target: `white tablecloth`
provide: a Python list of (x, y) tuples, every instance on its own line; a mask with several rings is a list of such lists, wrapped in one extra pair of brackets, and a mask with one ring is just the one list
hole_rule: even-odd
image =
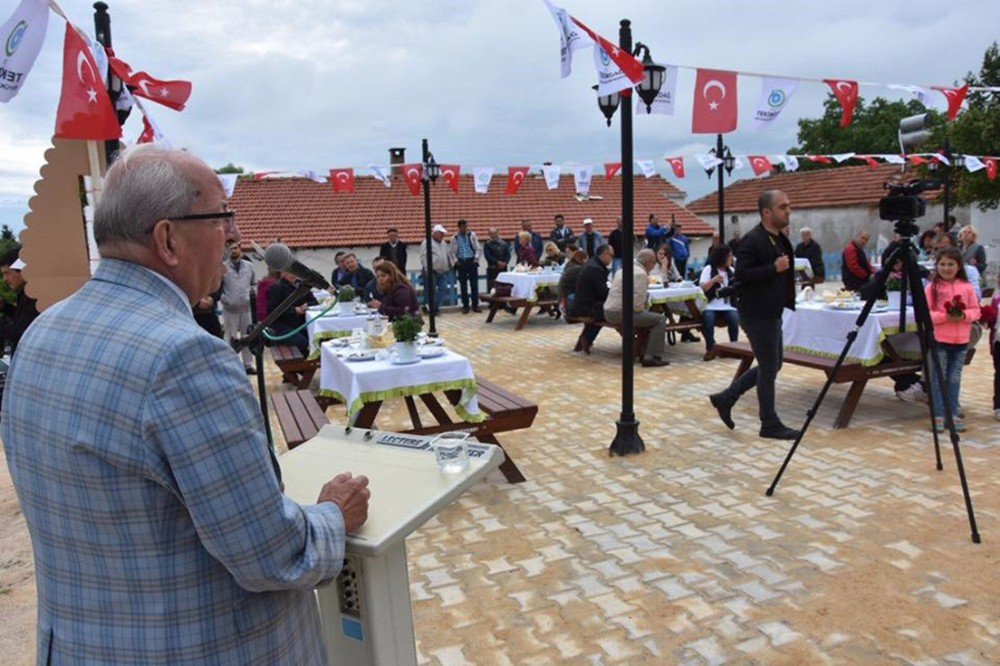
[(479, 409), (476, 395), (477, 385), (472, 366), (467, 358), (449, 350), (442, 356), (430, 359), (422, 359), (410, 365), (398, 365), (386, 360), (348, 362), (340, 357), (331, 342), (321, 344), (320, 394), (343, 401), (347, 408), (348, 422), (352, 424), (365, 403), (448, 390), (461, 390), (462, 394), (456, 411), (465, 421), (475, 423), (483, 421), (486, 417)]
[(511, 297), (522, 298), (531, 301), (537, 300), (537, 289), (546, 286), (558, 285), (562, 273), (552, 272), (526, 273), (503, 272), (497, 275), (496, 281), (512, 285)]
[(809, 278), (813, 277), (813, 273), (812, 269), (811, 264), (808, 259), (804, 258), (794, 258), (794, 267), (795, 271), (800, 271), (804, 272)]
[(703, 310), (707, 303), (707, 299), (703, 290), (697, 285), (688, 287), (675, 285), (664, 288), (649, 288), (648, 292), (647, 301), (650, 305), (666, 305), (673, 311), (684, 314), (689, 314), (686, 302), (693, 299), (699, 310)]
[(339, 337), (349, 337), (354, 329), (359, 328), (366, 329), (369, 313), (344, 316), (334, 315), (332, 310), (321, 317), (316, 317), (325, 308), (309, 308), (307, 312), (307, 330), (310, 347), (310, 359), (319, 358), (319, 346), (322, 342)]
[[(783, 339), (784, 349), (837, 359), (846, 342), (848, 332), (853, 329), (861, 310), (834, 310), (820, 303), (797, 304), (795, 312), (785, 309), (783, 319)], [(902, 357), (919, 358), (919, 344), (914, 334), (899, 335), (899, 310), (872, 313), (861, 328), (845, 362), (872, 365), (879, 363), (885, 356), (880, 343), (891, 335), (891, 345)], [(907, 331), (916, 331), (912, 307), (907, 309)]]

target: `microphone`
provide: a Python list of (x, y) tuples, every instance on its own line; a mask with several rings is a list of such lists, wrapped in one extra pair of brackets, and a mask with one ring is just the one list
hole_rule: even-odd
[(294, 259), (291, 250), (285, 245), (281, 243), (272, 243), (264, 252), (264, 261), (270, 269), (289, 273), (302, 280), (314, 288), (328, 290), (331, 286), (322, 275)]

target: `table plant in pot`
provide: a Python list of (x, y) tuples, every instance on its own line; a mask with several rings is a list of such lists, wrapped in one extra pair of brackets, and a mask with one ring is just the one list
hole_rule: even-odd
[(354, 309), (353, 302), (356, 296), (354, 288), (348, 285), (345, 285), (340, 288), (337, 294), (338, 306), (338, 314), (345, 315), (349, 315), (354, 313)]
[(393, 333), (396, 340), (395, 348), (397, 351), (399, 362), (404, 363), (418, 360), (416, 345), (418, 335), (422, 329), (423, 320), (412, 315), (405, 315), (392, 322)]
[(901, 274), (895, 272), (890, 274), (886, 281), (886, 290), (888, 303), (890, 310), (899, 310), (901, 299), (901, 289), (902, 285)]

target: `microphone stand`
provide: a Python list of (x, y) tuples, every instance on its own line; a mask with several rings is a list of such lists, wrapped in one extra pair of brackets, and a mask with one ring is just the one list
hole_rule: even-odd
[(245, 337), (239, 334), (232, 338), (231, 345), (237, 353), (246, 348), (250, 349), (255, 358), (257, 373), (258, 394), (268, 446), (268, 453), (278, 481), (281, 485), (282, 478), (275, 451), (272, 431), (270, 425), (267, 401), (267, 392), (264, 375), (263, 360), (264, 336), (263, 331), (288, 310), (293, 307), (298, 300), (311, 291), (311, 285), (301, 281), (293, 293), (280, 304), (261, 322), (257, 322), (256, 305), (256, 298), (252, 289), (250, 295), (251, 318), (254, 325)]

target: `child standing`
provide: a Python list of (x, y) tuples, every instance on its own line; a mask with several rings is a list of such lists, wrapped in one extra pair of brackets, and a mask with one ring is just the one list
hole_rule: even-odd
[(1000, 273), (997, 277), (998, 288), (989, 304), (982, 308), (981, 320), (990, 330), (989, 343), (993, 361), (994, 373), (993, 406), (995, 419), (1000, 421), (1000, 339), (998, 339), (998, 313), (1000, 313)]
[[(980, 308), (973, 289), (967, 278), (963, 265), (961, 253), (955, 248), (948, 247), (940, 250), (936, 256), (934, 276), (926, 291), (937, 347), (937, 354), (945, 381), (948, 402), (956, 430), (965, 431), (965, 421), (957, 416), (958, 411), (961, 375), (970, 338), (971, 324), (980, 319)], [(943, 409), (943, 399), (932, 363), (931, 390), (935, 414), (935, 431), (943, 432), (945, 425)]]

